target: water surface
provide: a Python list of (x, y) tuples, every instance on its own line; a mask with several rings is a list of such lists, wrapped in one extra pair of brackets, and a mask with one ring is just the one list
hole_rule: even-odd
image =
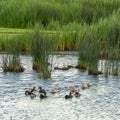
[[(31, 56), (26, 56), (21, 56), (22, 61), (22, 65), (25, 67), (25, 71), (22, 73), (3, 73), (2, 68), (0, 68), (0, 120), (120, 120), (120, 76), (117, 77), (115, 76), (104, 77), (103, 75), (96, 76), (88, 75), (87, 71), (79, 71), (78, 69), (72, 68), (68, 70), (64, 71), (60, 70), (52, 70), (52, 78), (48, 80), (44, 80), (38, 77), (38, 73), (32, 70), (32, 60)], [(58, 54), (60, 55), (55, 54), (53, 60), (54, 66), (60, 67), (68, 65), (73, 65), (74, 67), (77, 63), (77, 56), (73, 54)], [(41, 86), (47, 90), (48, 99), (40, 100), (38, 92), (36, 98), (32, 99), (24, 94), (25, 90), (34, 86), (38, 87)], [(75, 85), (80, 89), (82, 94), (80, 98), (76, 98), (74, 97), (70, 100), (65, 100), (64, 97), (69, 91), (70, 87)], [(81, 90), (81, 84), (89, 82), (87, 80), (91, 80), (92, 84), (92, 88), (85, 90)], [(49, 92), (51, 88), (55, 88), (59, 91), (54, 96)], [(2, 66), (2, 55), (0, 55), (0, 66)]]

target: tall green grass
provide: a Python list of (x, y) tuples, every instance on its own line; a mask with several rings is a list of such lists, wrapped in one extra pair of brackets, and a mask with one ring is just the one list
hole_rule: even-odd
[(21, 52), (25, 53), (30, 51), (30, 45), (31, 43), (30, 38), (30, 34), (29, 34), (25, 32), (26, 33), (20, 34), (0, 34), (0, 51), (2, 51), (9, 52), (10, 48), (13, 49), (15, 45), (13, 45), (17, 42), (18, 42), (18, 46), (16, 47), (16, 51), (19, 50), (20, 50), (20, 54)]
[[(114, 63), (112, 68), (110, 68), (114, 70), (111, 71), (115, 74), (118, 74), (119, 70), (118, 71), (119, 66), (120, 54), (120, 25), (119, 18), (120, 20), (120, 15), (119, 11), (115, 14), (113, 13), (110, 17), (105, 19), (101, 19), (98, 23), (87, 26), (85, 25), (83, 29), (82, 29), (83, 31), (78, 34), (80, 34), (79, 37), (80, 44), (79, 45), (79, 61), (80, 67), (82, 63), (82, 65), (88, 68), (91, 68), (97, 70), (97, 66), (99, 58), (104, 59), (111, 60), (109, 63), (109, 64)], [(115, 60), (117, 60), (117, 62), (115, 65)], [(115, 67), (116, 69), (115, 71), (114, 69)], [(107, 69), (106, 69), (107, 71), (109, 70)], [(107, 66), (109, 66), (108, 64)]]
[(74, 22), (83, 24), (84, 23), (91, 24), (98, 21), (100, 18), (104, 18), (109, 16), (109, 15), (113, 13), (113, 11), (117, 11), (118, 10), (120, 5), (120, 1), (118, 0), (109, 0), (111, 1), (105, 0), (73, 0), (66, 1), (56, 0), (49, 1), (51, 0), (33, 0), (35, 1), (29, 0), (22, 0), (18, 1), (14, 0), (1, 0), (0, 3), (0, 26), (7, 27), (22, 28), (26, 28), (31, 27), (32, 29), (35, 25), (37, 23), (41, 24), (42, 27), (46, 29), (49, 25), (50, 25), (51, 21), (55, 21), (59, 22), (59, 24), (63, 26), (70, 23)]
[[(37, 69), (41, 74), (43, 78), (50, 78), (51, 76), (51, 70), (49, 69), (49, 65), (50, 66), (48, 62), (49, 60), (49, 55), (51, 55), (53, 50), (55, 49), (56, 45), (55, 39), (53, 35), (49, 34), (50, 35), (41, 34), (38, 28), (36, 28), (32, 38), (31, 45), (31, 51), (33, 59), (33, 66), (34, 64), (33, 68)], [(52, 66), (52, 63), (51, 64)]]

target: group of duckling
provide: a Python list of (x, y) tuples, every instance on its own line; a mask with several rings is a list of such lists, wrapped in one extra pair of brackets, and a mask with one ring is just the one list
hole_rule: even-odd
[[(36, 90), (37, 92), (36, 87), (32, 87), (34, 88), (29, 88), (29, 89), (25, 91), (25, 95), (28, 96), (32, 97), (30, 98), (35, 98), (36, 96)], [(39, 87), (38, 89), (38, 93), (41, 95), (39, 95), (40, 99), (47, 98), (47, 94), (46, 90), (41, 87)], [(51, 89), (50, 93), (51, 92), (53, 94), (57, 93), (56, 89)]]
[[(63, 97), (66, 99), (74, 98), (73, 97), (73, 93), (75, 97), (80, 97), (81, 95), (80, 89), (76, 89), (78, 88), (74, 86), (70, 88), (70, 90), (69, 94), (67, 94)], [(36, 87), (32, 87), (34, 88), (29, 88), (29, 89), (25, 91), (25, 95), (28, 96), (32, 97), (30, 98), (35, 98), (36, 96), (36, 90), (37, 92)], [(42, 99), (47, 98), (47, 94), (46, 90), (41, 87), (39, 87), (38, 90), (39, 95), (40, 99)], [(85, 84), (84, 82), (81, 87), (82, 90), (90, 88), (92, 85), (90, 81), (89, 82)], [(57, 93), (57, 90), (53, 88), (54, 89), (51, 89), (50, 93), (54, 94)]]
[[(76, 89), (78, 88), (74, 86), (70, 88), (70, 90), (69, 94), (65, 95), (65, 99), (68, 99), (73, 97), (72, 93), (73, 95), (73, 92), (75, 97), (80, 97), (81, 95), (80, 89)], [(84, 90), (90, 88), (92, 85), (90, 81), (89, 82), (85, 84), (86, 83), (82, 83), (81, 89)]]
[(71, 87), (69, 94), (65, 95), (65, 99), (73, 98), (73, 95), (72, 95), (74, 92), (75, 97), (80, 97), (81, 96), (80, 89), (77, 90), (76, 87)]

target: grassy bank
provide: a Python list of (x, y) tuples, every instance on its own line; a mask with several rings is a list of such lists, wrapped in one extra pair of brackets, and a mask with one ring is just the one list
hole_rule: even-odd
[[(120, 17), (120, 13), (119, 11), (117, 12), (112, 14), (108, 17), (104, 19), (101, 19), (96, 23), (90, 25), (86, 24), (79, 24), (74, 22), (67, 25), (62, 26), (57, 30), (41, 30), (39, 26), (40, 32), (40, 33), (48, 35), (48, 36), (53, 34), (56, 38), (55, 38), (58, 44), (56, 50), (78, 50), (79, 46), (79, 43), (83, 40), (87, 39), (87, 37), (88, 35), (91, 40), (91, 42), (94, 42), (94, 40), (93, 36), (98, 36), (94, 39), (99, 41), (99, 45), (101, 52), (101, 57), (110, 58), (112, 55), (112, 50), (117, 51), (116, 49), (120, 50), (119, 49), (120, 43), (120, 23), (119, 21)], [(30, 50), (30, 48), (28, 47), (31, 41), (30, 42), (30, 38), (33, 33), (34, 29), (22, 29), (4, 28), (0, 28), (0, 49), (1, 51), (6, 49), (7, 48), (7, 44), (10, 44), (11, 40), (13, 41), (15, 40), (19, 40), (21, 48), (23, 49), (23, 48), (27, 50), (28, 49)], [(28, 48), (26, 48), (27, 46)], [(109, 52), (109, 56), (108, 54)], [(119, 56), (118, 54), (117, 56)], [(117, 52), (116, 53), (117, 55)]]

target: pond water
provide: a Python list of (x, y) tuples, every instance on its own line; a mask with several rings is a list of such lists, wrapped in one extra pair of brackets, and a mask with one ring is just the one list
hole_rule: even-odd
[[(52, 70), (52, 78), (48, 80), (44, 80), (38, 77), (38, 73), (32, 70), (32, 60), (31, 56), (26, 56), (21, 56), (22, 64), (25, 68), (25, 71), (22, 73), (3, 73), (2, 68), (0, 68), (0, 120), (120, 120), (120, 76), (113, 76), (105, 77), (102, 75), (96, 76), (88, 75), (87, 71), (79, 71), (78, 69), (72, 68), (68, 70), (64, 71), (60, 70)], [(55, 54), (53, 60), (54, 66), (60, 67), (68, 65), (76, 66), (78, 57), (74, 54)], [(48, 98), (40, 100), (38, 93), (35, 99), (31, 99), (29, 96), (25, 96), (25, 90), (34, 86), (38, 87), (41, 86), (47, 90), (47, 94)], [(73, 97), (73, 98), (69, 100), (65, 100), (64, 96), (68, 93), (71, 86), (77, 86), (81, 91), (82, 95), (78, 98)], [(87, 80), (91, 80), (92, 84), (91, 88), (85, 90), (81, 90), (81, 84), (89, 82)], [(53, 95), (49, 92), (52, 88), (56, 88), (58, 92)], [(0, 66), (2, 66), (2, 53), (0, 56)]]

